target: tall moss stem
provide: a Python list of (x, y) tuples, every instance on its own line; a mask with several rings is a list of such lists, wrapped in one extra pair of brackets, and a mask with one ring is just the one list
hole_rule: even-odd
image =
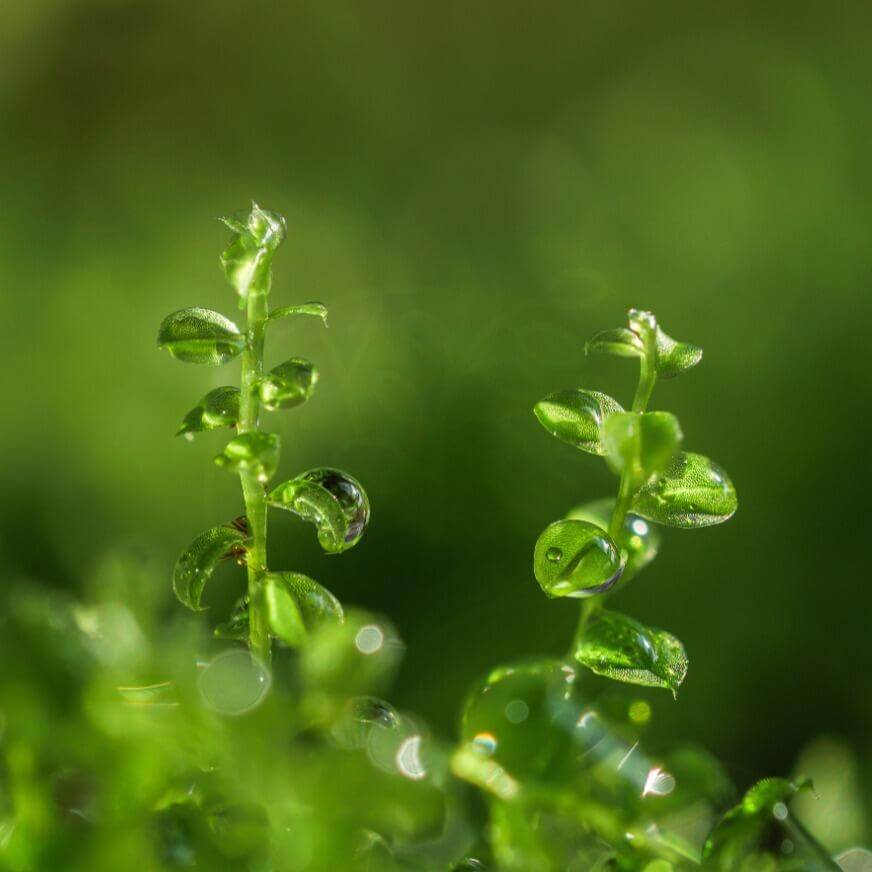
[[(270, 659), (270, 637), (267, 617), (263, 604), (262, 591), (263, 579), (267, 571), (267, 506), (264, 486), (253, 470), (246, 470), (241, 473), (242, 490), (251, 539), (247, 552), (247, 567), (249, 610), (249, 642), (251, 650), (266, 662)], [(248, 342), (242, 357), (242, 371), (240, 404), (239, 433), (253, 432), (259, 429), (259, 402), (257, 387), (263, 373), (264, 334), (268, 310), (267, 293), (251, 292), (247, 302)]]

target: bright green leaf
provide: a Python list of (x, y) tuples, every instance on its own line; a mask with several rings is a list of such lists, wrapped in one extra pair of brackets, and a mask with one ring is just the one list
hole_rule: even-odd
[(254, 202), (249, 212), (221, 219), (235, 233), (220, 259), (227, 281), (238, 291), (241, 307), (251, 293), (268, 293), (270, 289), (272, 256), (286, 236), (286, 220), (277, 213), (262, 209)]
[(597, 674), (628, 683), (670, 689), (675, 696), (687, 673), (688, 660), (682, 643), (666, 631), (647, 627), (627, 616), (616, 612), (601, 610), (584, 628), (575, 645), (574, 658)]
[[(622, 531), (614, 540), (626, 560), (623, 573), (620, 579), (620, 586), (624, 585), (637, 573), (647, 566), (656, 556), (660, 546), (660, 536), (655, 526), (634, 513), (627, 513)], [(586, 521), (594, 524), (603, 529), (608, 529), (616, 500), (607, 498), (576, 507), (567, 514), (567, 519)]]
[(345, 619), (342, 606), (338, 599), (328, 590), (317, 582), (302, 573), (290, 572), (269, 574), (277, 577), (295, 599), (306, 628), (310, 631), (324, 622), (341, 622)]
[(302, 404), (310, 397), (318, 380), (318, 372), (310, 362), (300, 358), (291, 358), (270, 370), (258, 384), (258, 393), (264, 408), (271, 411), (281, 408), (291, 408)]
[(670, 337), (658, 328), (656, 342), (656, 367), (658, 377), (665, 379), (672, 378), (693, 367), (701, 361), (703, 356), (703, 349), (690, 343), (678, 342)]
[(545, 429), (560, 440), (590, 453), (601, 455), (605, 453), (605, 448), (601, 440), (601, 430), (603, 423), (609, 416), (623, 411), (622, 407), (613, 399), (604, 393), (579, 389), (569, 389), (550, 394), (536, 404), (533, 412)]
[(214, 459), (216, 465), (229, 471), (239, 473), (253, 471), (260, 482), (266, 482), (274, 473), (278, 464), (280, 445), (280, 439), (278, 434), (258, 432), (248, 432), (240, 435), (231, 440)]
[(602, 353), (623, 357), (633, 357), (638, 358), (643, 356), (645, 352), (644, 344), (638, 335), (628, 328), (615, 328), (601, 331), (595, 334), (587, 341), (585, 349), (587, 354)]
[(622, 566), (619, 549), (604, 530), (593, 524), (578, 520), (563, 520), (552, 523), (540, 536), (534, 550), (534, 575), (548, 597), (585, 597), (604, 592), (613, 586), (621, 576)]
[(632, 510), (646, 519), (668, 526), (689, 529), (709, 526), (724, 522), (733, 515), (737, 507), (737, 498), (735, 488), (722, 468), (703, 455), (679, 451), (665, 469), (663, 474), (645, 485), (639, 492), (633, 502)]
[(193, 438), (194, 433), (217, 429), (224, 427), (234, 427), (238, 423), (240, 404), (240, 392), (238, 388), (230, 386), (222, 386), (214, 389), (206, 394), (193, 409), (187, 413), (176, 435), (185, 435), (188, 439)]
[(186, 308), (168, 315), (161, 324), (158, 334), (158, 346), (168, 350), (172, 356), (182, 361), (210, 365), (224, 364), (239, 354), (245, 346), (246, 338), (238, 329), (234, 323), (219, 313), (205, 308)]
[(306, 640), (307, 632), (296, 600), (280, 574), (268, 574), (264, 579), (262, 593), (271, 632), (278, 638), (291, 647), (300, 647)]
[(645, 481), (652, 475), (663, 470), (678, 450), (682, 437), (680, 426), (674, 415), (664, 412), (623, 412), (610, 416), (604, 423), (602, 441), (605, 448), (607, 461), (613, 470), (619, 474), (627, 468), (635, 483), (639, 484)]
[(311, 302), (307, 303), (287, 306), (275, 309), (269, 313), (268, 320), (272, 322), (286, 317), (298, 315), (307, 315), (321, 318), (324, 326), (327, 326), (328, 313), (327, 307), (323, 304), (318, 302)]
[(353, 477), (339, 470), (328, 468), (318, 468), (309, 471), (279, 485), (269, 495), (269, 503), (293, 512), (317, 526), (318, 540), (324, 550), (329, 553), (340, 553), (353, 547), (361, 538), (369, 520), (370, 511), (368, 499), (361, 485)]
[(200, 610), (200, 602), (203, 590), (218, 563), (223, 559), (242, 552), (247, 537), (245, 532), (233, 525), (224, 525), (207, 530), (191, 542), (176, 562), (173, 575), (173, 588), (178, 599), (191, 610)]

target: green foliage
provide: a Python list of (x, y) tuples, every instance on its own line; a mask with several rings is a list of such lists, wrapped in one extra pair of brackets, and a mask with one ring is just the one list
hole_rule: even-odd
[(224, 427), (236, 427), (238, 422), (240, 411), (240, 392), (238, 388), (231, 386), (222, 386), (214, 389), (207, 393), (185, 416), (177, 434), (192, 439), (194, 433), (217, 429)]
[(573, 653), (576, 660), (596, 673), (619, 681), (671, 690), (675, 696), (687, 673), (688, 661), (684, 648), (680, 641), (665, 631), (647, 627), (629, 617), (613, 611), (600, 610), (586, 625), (577, 642)]
[(194, 539), (180, 556), (175, 566), (173, 576), (173, 589), (178, 599), (189, 608), (199, 611), (201, 597), (206, 584), (220, 561), (244, 554), (244, 544), (246, 540), (246, 532), (243, 525), (235, 526), (229, 524), (209, 529)]
[(173, 357), (185, 362), (212, 365), (224, 364), (241, 353), (247, 342), (235, 324), (224, 316), (212, 310), (201, 308), (187, 308), (175, 312), (166, 317), (160, 326), (158, 334), (158, 346), (168, 350)]
[(601, 439), (601, 429), (606, 417), (623, 411), (622, 407), (613, 399), (600, 392), (577, 389), (561, 391), (549, 395), (534, 406), (534, 413), (544, 428), (558, 439), (593, 454), (602, 455), (606, 454), (607, 450)]
[(280, 439), (277, 433), (250, 432), (234, 437), (214, 459), (216, 465), (233, 473), (252, 472), (259, 482), (264, 483), (272, 477), (278, 467), (280, 448)]
[(318, 379), (318, 373), (311, 363), (300, 358), (292, 358), (270, 370), (258, 384), (258, 393), (261, 403), (266, 410), (273, 411), (282, 408), (292, 408), (300, 405), (310, 398)]

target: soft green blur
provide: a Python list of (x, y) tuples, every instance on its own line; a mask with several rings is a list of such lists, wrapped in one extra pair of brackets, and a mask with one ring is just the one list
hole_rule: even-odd
[[(597, 329), (622, 324), (629, 305), (653, 309), (668, 332), (705, 348), (703, 364), (682, 378), (657, 386), (651, 406), (677, 413), (688, 445), (722, 461), (740, 493), (737, 517), (715, 530), (664, 531), (659, 560), (613, 604), (684, 641), (691, 667), (676, 704), (663, 691), (627, 690), (654, 706), (649, 741), (693, 740), (719, 756), (740, 786), (770, 772), (789, 774), (804, 745), (826, 733), (859, 758), (858, 792), (872, 794), (872, 683), (866, 519), (869, 511), (867, 342), (872, 256), (869, 83), (872, 8), (860, 4), (534, 3), (171, 2), (159, 0), (6, 0), (0, 32), (0, 282), (6, 361), (0, 538), (5, 575), (82, 592), (105, 552), (123, 547), (162, 571), (165, 615), (175, 614), (169, 577), (177, 552), (201, 530), (239, 514), (238, 482), (211, 464), (227, 434), (203, 433), (193, 444), (173, 437), (185, 413), (211, 388), (238, 381), (237, 368), (184, 367), (154, 347), (159, 320), (179, 306), (209, 306), (234, 317), (236, 302), (217, 265), (228, 232), (214, 219), (256, 200), (288, 216), (288, 240), (276, 258), (273, 306), (322, 299), (330, 308), (330, 330), (309, 318), (271, 327), (272, 366), (290, 353), (313, 359), (321, 374), (310, 403), (270, 421), (283, 439), (282, 475), (326, 465), (352, 470), (369, 493), (374, 515), (364, 542), (339, 561), (322, 556), (308, 526), (272, 515), (272, 564), (312, 575), (343, 599), (391, 616), (408, 648), (391, 700), (451, 734), (467, 687), (494, 665), (523, 654), (561, 655), (567, 650), (578, 610), (571, 602), (546, 600), (532, 576), (533, 545), (545, 525), (575, 505), (614, 493), (614, 479), (604, 466), (548, 437), (531, 414), (535, 401), (564, 386), (603, 389), (628, 405), (636, 373), (634, 362), (583, 358), (584, 340)], [(210, 596), (220, 619), (240, 591), (226, 584)]]

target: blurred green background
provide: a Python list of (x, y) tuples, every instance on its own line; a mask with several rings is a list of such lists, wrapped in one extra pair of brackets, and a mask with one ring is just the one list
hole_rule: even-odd
[[(199, 530), (239, 513), (238, 484), (210, 462), (226, 436), (211, 433), (191, 444), (172, 438), (183, 414), (211, 387), (238, 380), (237, 368), (183, 367), (155, 349), (156, 326), (167, 312), (191, 304), (236, 311), (216, 262), (227, 235), (215, 218), (255, 200), (288, 216), (290, 237), (275, 262), (274, 304), (322, 299), (332, 310), (329, 331), (312, 321), (277, 325), (267, 347), (273, 363), (292, 353), (315, 360), (322, 377), (312, 403), (269, 421), (284, 437), (283, 474), (321, 465), (342, 466), (364, 482), (374, 508), (364, 543), (339, 560), (320, 555), (310, 528), (285, 517), (272, 519), (272, 564), (308, 572), (342, 598), (390, 615), (409, 648), (392, 700), (452, 734), (463, 693), (490, 666), (521, 655), (564, 652), (577, 617), (575, 604), (545, 600), (531, 576), (532, 546), (540, 531), (574, 504), (611, 493), (615, 483), (603, 465), (549, 438), (530, 413), (533, 402), (554, 389), (586, 385), (629, 400), (636, 371), (631, 361), (584, 360), (583, 341), (596, 329), (620, 325), (629, 305), (654, 309), (668, 333), (706, 348), (702, 367), (655, 390), (654, 406), (678, 413), (689, 446), (723, 462), (740, 490), (740, 513), (722, 529), (666, 532), (661, 558), (616, 600), (616, 606), (683, 639), (693, 664), (677, 704), (664, 693), (627, 691), (656, 701), (652, 741), (696, 740), (718, 754), (741, 786), (764, 774), (790, 771), (803, 745), (823, 733), (843, 737), (872, 767), (872, 684), (868, 571), (868, 336), (872, 246), (869, 90), (872, 10), (868, 4), (518, 3), (169, 2), (165, 0), (6, 0), (0, 32), (0, 261), (5, 360), (0, 539), (5, 572), (80, 591), (105, 551), (128, 547), (154, 568), (172, 612), (169, 576), (177, 553)], [(229, 575), (212, 597), (219, 615), (236, 591)]]

